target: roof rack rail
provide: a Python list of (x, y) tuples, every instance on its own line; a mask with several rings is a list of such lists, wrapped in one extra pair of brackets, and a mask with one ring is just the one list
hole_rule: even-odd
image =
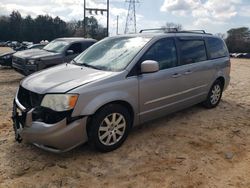
[(181, 31), (178, 31), (178, 33), (189, 33), (196, 34), (200, 34), (213, 35), (210, 33), (208, 33), (204, 30), (185, 30)]
[(204, 30), (179, 30), (176, 28), (155, 28), (153, 29), (146, 29), (140, 30), (139, 34), (140, 33), (141, 33), (149, 31), (157, 31), (161, 32), (161, 31), (165, 33), (189, 33), (198, 34), (202, 34), (213, 35), (209, 33), (205, 33), (207, 32)]
[(206, 34), (205, 30), (184, 30), (179, 32), (186, 32), (195, 33), (199, 33)]
[(156, 31), (171, 32), (178, 32), (178, 29), (176, 28), (155, 28), (151, 29), (145, 29), (139, 30), (141, 31), (138, 33), (142, 33), (146, 31), (146, 32), (149, 31)]

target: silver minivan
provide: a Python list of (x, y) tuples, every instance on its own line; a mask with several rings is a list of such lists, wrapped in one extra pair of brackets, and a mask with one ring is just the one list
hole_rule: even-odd
[(122, 145), (132, 127), (176, 111), (201, 103), (208, 108), (214, 108), (219, 104), (223, 91), (227, 88), (230, 78), (230, 60), (227, 48), (223, 40), (210, 34), (193, 31), (182, 31), (180, 32), (156, 33), (144, 33), (111, 37), (105, 39), (95, 44), (78, 56), (70, 63), (63, 64), (31, 75), (21, 81), (20, 86), (14, 99), (13, 116), (15, 135), (17, 141), (26, 141), (48, 151), (57, 152), (67, 151), (87, 141), (98, 150), (104, 152), (111, 151)]

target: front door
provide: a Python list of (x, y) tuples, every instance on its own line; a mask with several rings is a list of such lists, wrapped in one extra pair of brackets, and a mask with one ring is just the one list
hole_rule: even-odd
[(174, 38), (166, 38), (158, 41), (145, 53), (140, 62), (147, 60), (153, 60), (158, 62), (160, 69), (158, 72), (154, 73), (141, 74), (138, 78), (139, 78), (139, 95), (140, 117), (140, 122), (142, 123), (151, 119), (162, 116), (164, 114), (174, 111), (179, 102), (183, 100), (182, 89), (183, 91), (184, 84), (181, 79), (182, 79), (181, 71), (181, 67), (177, 66), (178, 64), (177, 52)]

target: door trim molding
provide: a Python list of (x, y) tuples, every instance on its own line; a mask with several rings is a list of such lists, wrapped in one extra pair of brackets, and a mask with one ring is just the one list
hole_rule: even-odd
[(150, 104), (164, 100), (170, 98), (180, 95), (193, 91), (197, 89), (203, 88), (207, 86), (209, 84), (205, 84), (200, 86), (199, 86), (185, 90), (171, 95), (169, 95), (159, 98), (145, 102), (144, 105)]
[(195, 98), (203, 95), (208, 94), (205, 92), (201, 92), (203, 93), (200, 93), (191, 97), (186, 98), (172, 103), (170, 103), (166, 105), (155, 108), (150, 110), (139, 113), (139, 115), (143, 115), (157, 110), (160, 110), (169, 106), (171, 106), (179, 103), (182, 102)]

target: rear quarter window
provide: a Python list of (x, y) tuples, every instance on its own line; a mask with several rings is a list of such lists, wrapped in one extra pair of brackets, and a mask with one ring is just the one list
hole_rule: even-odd
[(208, 56), (209, 54), (210, 59), (213, 59), (220, 58), (228, 56), (228, 52), (227, 48), (225, 44), (222, 40), (223, 39), (215, 38), (207, 38)]

